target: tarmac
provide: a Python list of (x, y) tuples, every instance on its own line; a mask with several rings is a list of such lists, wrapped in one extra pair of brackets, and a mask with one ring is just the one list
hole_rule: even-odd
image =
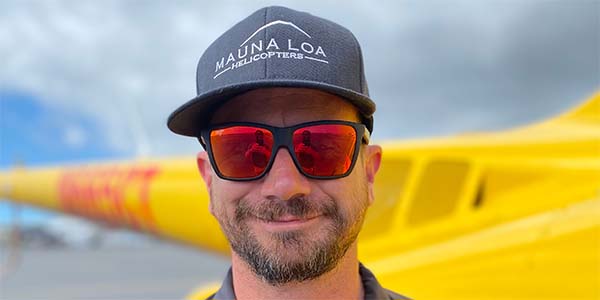
[(221, 281), (229, 266), (229, 258), (207, 253), (187, 247), (159, 242), (148, 245), (91, 249), (72, 249), (68, 248), (46, 249), (28, 249), (20, 251), (13, 268), (7, 268), (7, 250), (3, 251), (2, 259), (3, 275), (0, 281), (0, 299), (4, 300), (105, 299), (142, 299), (146, 300), (161, 299), (182, 299), (196, 288), (204, 284)]

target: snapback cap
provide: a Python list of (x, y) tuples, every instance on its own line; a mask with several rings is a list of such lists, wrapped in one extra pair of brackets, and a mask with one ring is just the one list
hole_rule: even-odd
[(167, 124), (170, 130), (178, 134), (189, 136), (199, 136), (201, 130), (208, 126), (212, 114), (221, 105), (234, 96), (253, 89), (268, 87), (298, 87), (318, 89), (341, 97), (357, 107), (368, 130), (372, 133), (375, 104), (370, 98), (364, 72), (362, 53), (358, 41), (349, 30), (333, 22), (309, 14), (278, 6), (273, 6), (260, 9), (232, 27), (211, 44), (200, 58), (197, 68), (197, 96), (181, 106), (169, 116)]

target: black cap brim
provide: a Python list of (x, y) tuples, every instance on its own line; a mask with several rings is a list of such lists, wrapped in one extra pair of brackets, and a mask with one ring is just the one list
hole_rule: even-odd
[(200, 136), (200, 131), (208, 125), (215, 110), (222, 105), (228, 100), (235, 96), (254, 89), (273, 87), (294, 87), (313, 88), (334, 94), (343, 98), (352, 104), (357, 107), (369, 132), (373, 131), (373, 114), (375, 110), (375, 104), (370, 98), (351, 90), (321, 82), (308, 81), (304, 80), (293, 80), (285, 79), (281, 80), (273, 79), (266, 79), (264, 80), (252, 81), (226, 86), (206, 92), (188, 101), (173, 112), (169, 117), (167, 123), (168, 128), (173, 132), (182, 135), (196, 137)]

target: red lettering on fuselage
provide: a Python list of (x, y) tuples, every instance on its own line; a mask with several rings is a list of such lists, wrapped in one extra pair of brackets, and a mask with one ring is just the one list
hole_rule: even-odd
[(59, 178), (59, 200), (64, 211), (70, 213), (120, 226), (124, 226), (139, 230), (155, 232), (156, 226), (150, 206), (150, 187), (153, 180), (159, 172), (158, 167), (134, 167), (105, 166), (101, 167), (84, 167), (67, 170)]

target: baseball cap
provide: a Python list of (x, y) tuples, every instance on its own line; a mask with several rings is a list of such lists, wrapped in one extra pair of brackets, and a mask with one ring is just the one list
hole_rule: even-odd
[(237, 95), (253, 89), (269, 87), (298, 87), (318, 89), (341, 97), (359, 109), (362, 121), (371, 133), (373, 129), (373, 114), (375, 110), (375, 103), (370, 99), (364, 71), (361, 49), (356, 37), (347, 29), (331, 21), (302, 12), (279, 6), (273, 6), (260, 9), (235, 25), (214, 41), (205, 51), (198, 63), (196, 76), (197, 88), (197, 96), (178, 108), (169, 116), (167, 124), (170, 130), (178, 134), (189, 136), (199, 136), (201, 130), (207, 126), (215, 110), (228, 100)]

